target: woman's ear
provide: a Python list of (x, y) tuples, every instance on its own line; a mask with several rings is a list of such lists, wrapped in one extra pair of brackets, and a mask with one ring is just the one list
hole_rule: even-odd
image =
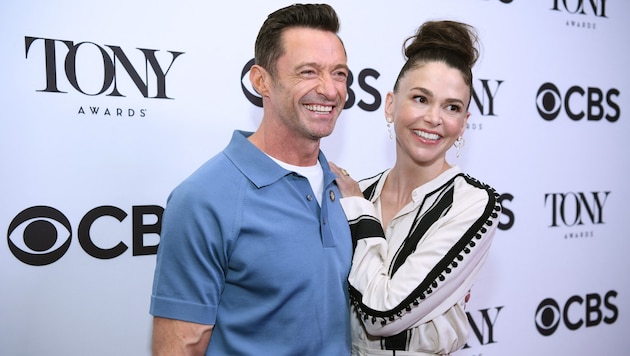
[(463, 121), (459, 136), (462, 137), (467, 127), (467, 122), (471, 114), (470, 112), (467, 112), (465, 117)]
[(389, 123), (393, 123), (394, 118), (393, 113), (393, 107), (394, 95), (392, 92), (388, 92), (385, 99), (384, 112), (386, 120)]

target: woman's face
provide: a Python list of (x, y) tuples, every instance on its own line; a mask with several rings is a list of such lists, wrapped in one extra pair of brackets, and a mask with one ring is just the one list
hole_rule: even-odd
[(393, 120), (396, 135), (398, 159), (411, 159), (415, 164), (426, 166), (444, 163), (447, 150), (451, 148), (458, 137), (463, 135), (467, 120), (470, 114), (467, 109), (470, 98), (470, 90), (464, 80), (460, 71), (440, 62), (428, 62), (407, 72), (400, 80), (397, 93), (387, 93), (385, 111), (386, 117)]

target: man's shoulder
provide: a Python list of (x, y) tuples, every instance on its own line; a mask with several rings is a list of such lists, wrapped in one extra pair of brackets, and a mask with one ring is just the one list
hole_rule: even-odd
[(175, 196), (188, 200), (204, 200), (209, 197), (211, 197), (215, 194), (223, 192), (234, 186), (242, 176), (229, 159), (221, 152), (205, 162), (174, 188), (171, 194), (171, 198)]

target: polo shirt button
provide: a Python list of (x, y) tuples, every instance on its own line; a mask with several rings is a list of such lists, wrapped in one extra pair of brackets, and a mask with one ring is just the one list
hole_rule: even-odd
[(309, 193), (306, 197), (306, 198), (308, 201), (312, 201), (313, 199), (313, 198)]
[(330, 190), (329, 193), (330, 200), (333, 202), (335, 201), (335, 195), (333, 190)]

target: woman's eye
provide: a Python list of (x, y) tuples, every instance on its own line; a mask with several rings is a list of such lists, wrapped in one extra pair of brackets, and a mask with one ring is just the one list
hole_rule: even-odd
[(426, 103), (427, 101), (426, 97), (422, 96), (416, 96), (415, 95), (414, 100), (420, 103)]

